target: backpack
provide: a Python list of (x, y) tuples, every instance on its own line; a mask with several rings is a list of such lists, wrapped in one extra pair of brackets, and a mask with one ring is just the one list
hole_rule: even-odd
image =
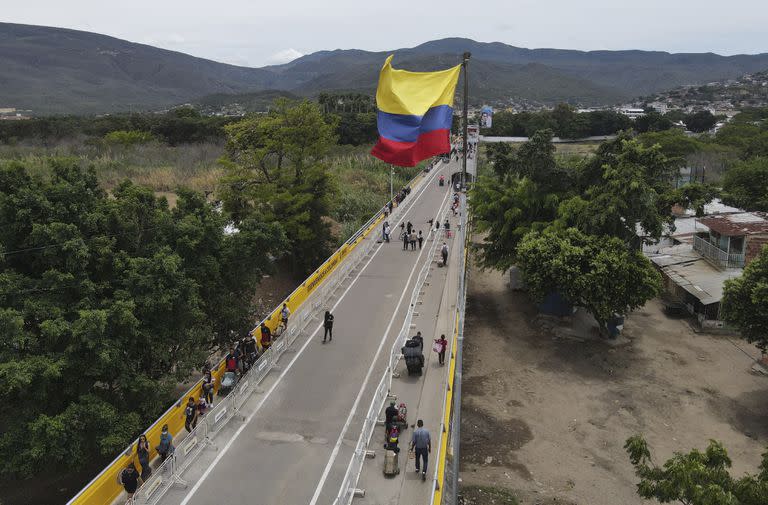
[(158, 452), (162, 454), (169, 453), (171, 448), (171, 440), (170, 436), (162, 435), (161, 436), (159, 444), (156, 448)]

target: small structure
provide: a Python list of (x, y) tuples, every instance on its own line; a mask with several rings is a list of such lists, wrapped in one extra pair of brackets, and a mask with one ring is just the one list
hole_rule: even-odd
[[(768, 219), (764, 213), (748, 212), (724, 205), (717, 199), (704, 207), (705, 216), (696, 218), (690, 210), (676, 209), (675, 231), (669, 230), (658, 243), (643, 246), (643, 251), (662, 273), (665, 297), (675, 303), (683, 304), (690, 313), (696, 316), (699, 323), (703, 328), (719, 328), (725, 326), (721, 319), (720, 306), (725, 281), (740, 276), (745, 266), (760, 253), (761, 248), (768, 243)], [(642, 236), (642, 230), (638, 228), (638, 234)]]
[(739, 212), (741, 213), (706, 216), (698, 219), (697, 222), (708, 228), (708, 233), (701, 233), (694, 236), (693, 248), (718, 268), (724, 269), (733, 268), (742, 268), (758, 255), (763, 246), (768, 244), (768, 221), (765, 214), (754, 212)]
[(705, 328), (720, 328), (724, 326), (720, 316), (720, 303), (722, 299), (724, 284), (726, 280), (740, 276), (742, 272), (741, 268), (722, 269), (716, 268), (701, 255), (689, 244), (679, 244), (662, 249), (656, 254), (650, 256), (651, 261), (658, 267), (662, 275), (663, 287), (667, 297), (684, 304), (689, 313), (697, 317), (698, 323)]

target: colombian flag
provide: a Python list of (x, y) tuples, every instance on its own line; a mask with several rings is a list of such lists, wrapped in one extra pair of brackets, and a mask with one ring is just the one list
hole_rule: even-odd
[(446, 70), (433, 72), (413, 72), (391, 68), (392, 54), (386, 60), (380, 74), (376, 97), (378, 112), (377, 120), (379, 135), (379, 140), (372, 150), (372, 155), (390, 164), (401, 166), (415, 166), (419, 161), (450, 151), (449, 135), (452, 122), (454, 96), (461, 65)]

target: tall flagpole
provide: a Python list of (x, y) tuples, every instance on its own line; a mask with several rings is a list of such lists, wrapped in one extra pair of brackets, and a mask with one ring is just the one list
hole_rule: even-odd
[(393, 191), (393, 175), (394, 169), (393, 165), (390, 165), (390, 201), (392, 201), (394, 196)]
[(467, 137), (468, 125), (468, 96), (469, 92), (468, 75), (468, 63), (471, 56), (471, 52), (465, 52), (463, 55), (463, 63), (462, 61), (464, 83), (463, 100), (463, 149), (462, 172), (462, 177), (461, 181), (463, 190), (466, 188), (467, 178), (466, 172), (467, 160), (467, 153), (468, 141)]

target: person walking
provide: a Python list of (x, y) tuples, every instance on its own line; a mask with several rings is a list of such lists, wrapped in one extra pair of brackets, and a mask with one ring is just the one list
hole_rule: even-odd
[(185, 428), (189, 433), (195, 429), (198, 419), (199, 412), (198, 414), (197, 404), (195, 401), (194, 397), (189, 397), (187, 405), (185, 409)]
[(272, 338), (271, 330), (269, 328), (263, 321), (260, 326), (261, 330), (261, 339), (260, 341), (262, 349), (265, 351), (271, 346)]
[(385, 410), (385, 438), (389, 436), (392, 426), (396, 423), (399, 412), (396, 406), (396, 402), (393, 400), (391, 400), (389, 406)]
[(412, 233), (413, 226), (411, 222), (409, 221), (408, 220), (406, 227), (407, 232), (410, 236), (411, 231)]
[(419, 419), (417, 422), (417, 429), (413, 432), (411, 442), (411, 450), (415, 452), (415, 465), (417, 475), (421, 470), (422, 481), (426, 481), (426, 476), (428, 461), (428, 455), (431, 451), (431, 441), (429, 432), (423, 427), (423, 420)]
[(409, 240), (411, 248), (411, 250), (415, 250), (416, 248), (417, 237), (415, 231), (416, 230), (412, 230), (409, 236)]
[(203, 396), (209, 406), (213, 407), (213, 402), (215, 385), (215, 381), (210, 370), (205, 372), (203, 379), (202, 388)]
[(387, 243), (391, 242), (390, 241), (390, 234), (391, 230), (390, 226), (388, 222), (386, 222), (385, 221), (383, 230), (384, 236), (384, 241)]
[(420, 250), (422, 249), (423, 239), (422, 231), (420, 230), (419, 230), (417, 239), (418, 241), (419, 248)]
[(441, 248), (441, 254), (443, 262), (443, 265), (446, 266), (447, 264), (448, 254), (449, 250), (447, 244), (444, 242)]
[(124, 488), (128, 496), (127, 503), (132, 503), (133, 496), (137, 489), (141, 478), (135, 468), (133, 463), (129, 463), (118, 475), (118, 481)]
[(332, 341), (332, 332), (334, 320), (334, 316), (332, 315), (330, 311), (326, 311), (324, 318), (324, 334), (323, 343), (327, 342), (326, 341), (326, 337), (330, 341)]
[(447, 348), (448, 343), (444, 334), (439, 337), (439, 339), (435, 339), (435, 344), (434, 349), (438, 354), (439, 364), (444, 366), (444, 361), (445, 355)]
[(166, 423), (162, 428), (159, 444), (156, 448), (162, 463), (174, 452), (173, 439), (172, 435), (169, 432), (168, 426)]
[(283, 331), (287, 330), (288, 320), (291, 313), (289, 308), (288, 308), (286, 303), (283, 303), (283, 305), (281, 311), (281, 322), (283, 326)]
[(408, 249), (409, 237), (409, 233), (403, 231), (402, 235), (403, 245), (403, 250), (407, 250)]
[(148, 479), (152, 472), (150, 465), (150, 447), (145, 434), (142, 434), (139, 438), (136, 451), (137, 453), (137, 458), (141, 467), (141, 479), (145, 481)]

